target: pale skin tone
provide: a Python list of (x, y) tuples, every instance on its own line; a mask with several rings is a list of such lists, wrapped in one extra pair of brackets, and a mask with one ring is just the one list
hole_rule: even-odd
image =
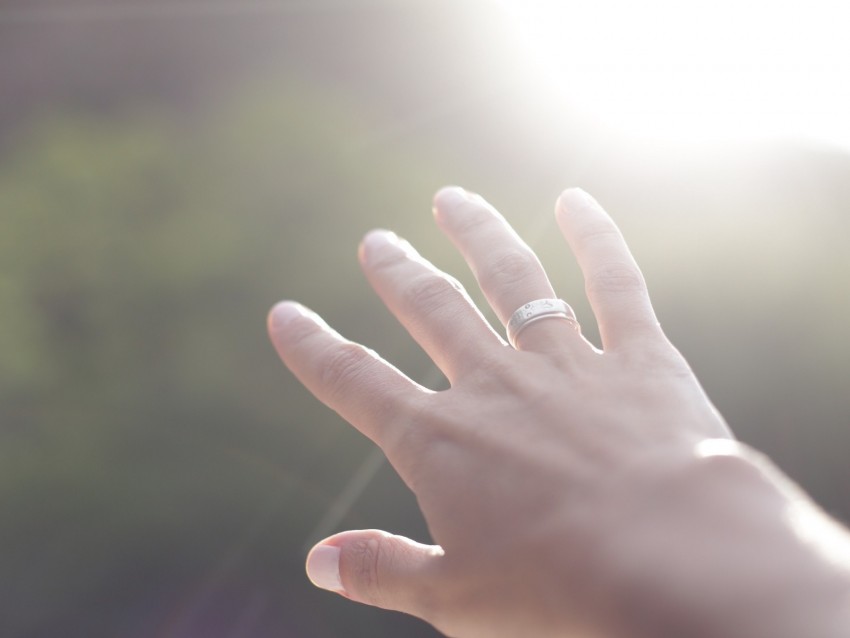
[[(823, 515), (761, 455), (736, 442), (678, 351), (667, 340), (652, 309), (644, 279), (614, 222), (594, 199), (575, 188), (563, 193), (556, 205), (557, 222), (584, 275), (587, 294), (601, 334), (601, 349), (591, 344), (567, 320), (552, 318), (534, 322), (520, 333), (515, 349), (493, 330), (456, 280), (436, 269), (406, 242), (388, 231), (371, 231), (360, 246), (359, 262), (376, 293), (450, 380), (450, 389), (438, 393), (421, 387), (369, 349), (346, 340), (310, 311), (293, 301), (276, 305), (269, 317), (270, 336), (284, 363), (312, 393), (376, 443), (415, 494), (436, 545), (427, 545), (377, 530), (345, 531), (319, 543), (308, 557), (307, 572), (316, 584), (362, 603), (414, 614), (455, 638), (538, 636), (589, 638), (705, 637), (710, 638), (836, 638), (850, 633), (850, 542), (844, 530)], [(492, 308), (504, 325), (516, 307), (535, 299), (557, 297), (538, 259), (494, 208), (477, 196), (455, 187), (441, 190), (434, 199), (435, 221), (465, 258)]]

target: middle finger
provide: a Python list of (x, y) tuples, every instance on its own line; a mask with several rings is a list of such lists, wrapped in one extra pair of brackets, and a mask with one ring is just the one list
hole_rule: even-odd
[(389, 231), (375, 230), (366, 235), (361, 246), (360, 257), (364, 271), (373, 287), (391, 311), (452, 382), (469, 370), (477, 368), (482, 357), (495, 348), (503, 347), (504, 343), (475, 306), (459, 282), (439, 270), (417, 253), (410, 244)]

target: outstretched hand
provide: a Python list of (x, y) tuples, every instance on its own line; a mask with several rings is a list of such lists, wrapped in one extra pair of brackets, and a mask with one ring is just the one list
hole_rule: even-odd
[[(367, 233), (358, 252), (361, 266), (378, 295), (449, 379), (451, 388), (437, 393), (422, 387), (370, 350), (339, 335), (311, 311), (294, 302), (280, 302), (269, 315), (269, 333), (283, 361), (312, 393), (379, 445), (417, 498), (436, 545), (426, 545), (376, 530), (342, 532), (317, 544), (308, 558), (308, 572), (314, 583), (358, 601), (419, 616), (450, 636), (489, 637), (597, 635), (618, 603), (627, 570), (614, 560), (618, 548), (636, 548), (654, 485), (689, 481), (707, 441), (731, 439), (730, 432), (702, 390), (684, 359), (663, 334), (650, 302), (645, 282), (616, 225), (595, 200), (576, 188), (563, 193), (556, 204), (557, 221), (580, 266), (602, 341), (600, 351), (585, 339), (572, 321), (553, 315), (523, 326), (514, 348), (491, 327), (458, 282), (421, 257), (409, 243), (386, 230)], [(487, 299), (504, 325), (524, 303), (557, 297), (539, 260), (495, 209), (478, 196), (454, 187), (441, 190), (433, 201), (436, 222), (467, 260)]]

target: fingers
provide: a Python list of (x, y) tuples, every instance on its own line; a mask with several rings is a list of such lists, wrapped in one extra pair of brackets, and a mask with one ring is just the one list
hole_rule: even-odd
[(268, 332), (281, 359), (302, 383), (321, 401), (336, 411), (345, 419), (385, 449), (390, 437), (400, 435), (399, 430), (406, 426), (405, 415), (411, 414), (428, 392), (369, 349), (341, 337), (314, 313), (294, 302), (281, 302), (269, 313)]
[(594, 199), (579, 189), (569, 189), (561, 195), (556, 206), (557, 221), (573, 252), (584, 275), (586, 291), (598, 323), (604, 349), (608, 350), (661, 337), (661, 331), (650, 301), (644, 279), (619, 230), (613, 221)]
[(424, 545), (403, 537), (376, 530), (342, 532), (323, 541), (313, 548), (307, 558), (306, 570), (309, 578), (318, 587), (336, 592), (358, 602), (411, 614), (423, 618), (428, 618), (434, 597), (438, 592), (439, 566), (444, 554), (439, 546)]
[[(557, 297), (537, 257), (496, 210), (481, 198), (456, 187), (448, 187), (438, 192), (434, 201), (435, 216), (438, 224), (460, 251), (470, 266), (482, 290), (501, 321), (506, 325), (514, 311), (524, 304), (537, 299)], [(558, 319), (547, 319), (528, 326), (517, 339), (518, 346), (525, 350), (551, 351), (554, 343), (563, 342), (564, 338), (578, 343), (577, 333), (569, 322)]]
[(480, 365), (481, 355), (491, 348), (505, 344), (492, 329), (457, 281), (438, 270), (416, 252), (410, 244), (388, 231), (373, 231), (365, 237), (360, 249), (360, 260), (367, 278), (387, 306), (444, 372), (451, 382), (467, 371)]

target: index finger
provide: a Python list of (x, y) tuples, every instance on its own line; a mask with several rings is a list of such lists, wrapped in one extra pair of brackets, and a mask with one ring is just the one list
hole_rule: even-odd
[(277, 304), (269, 314), (268, 329), (271, 340), (284, 363), (303, 384), (321, 401), (384, 449), (409, 424), (405, 416), (414, 413), (416, 405), (430, 393), (371, 350), (344, 338), (331, 328), (316, 314), (299, 304), (287, 301)]

